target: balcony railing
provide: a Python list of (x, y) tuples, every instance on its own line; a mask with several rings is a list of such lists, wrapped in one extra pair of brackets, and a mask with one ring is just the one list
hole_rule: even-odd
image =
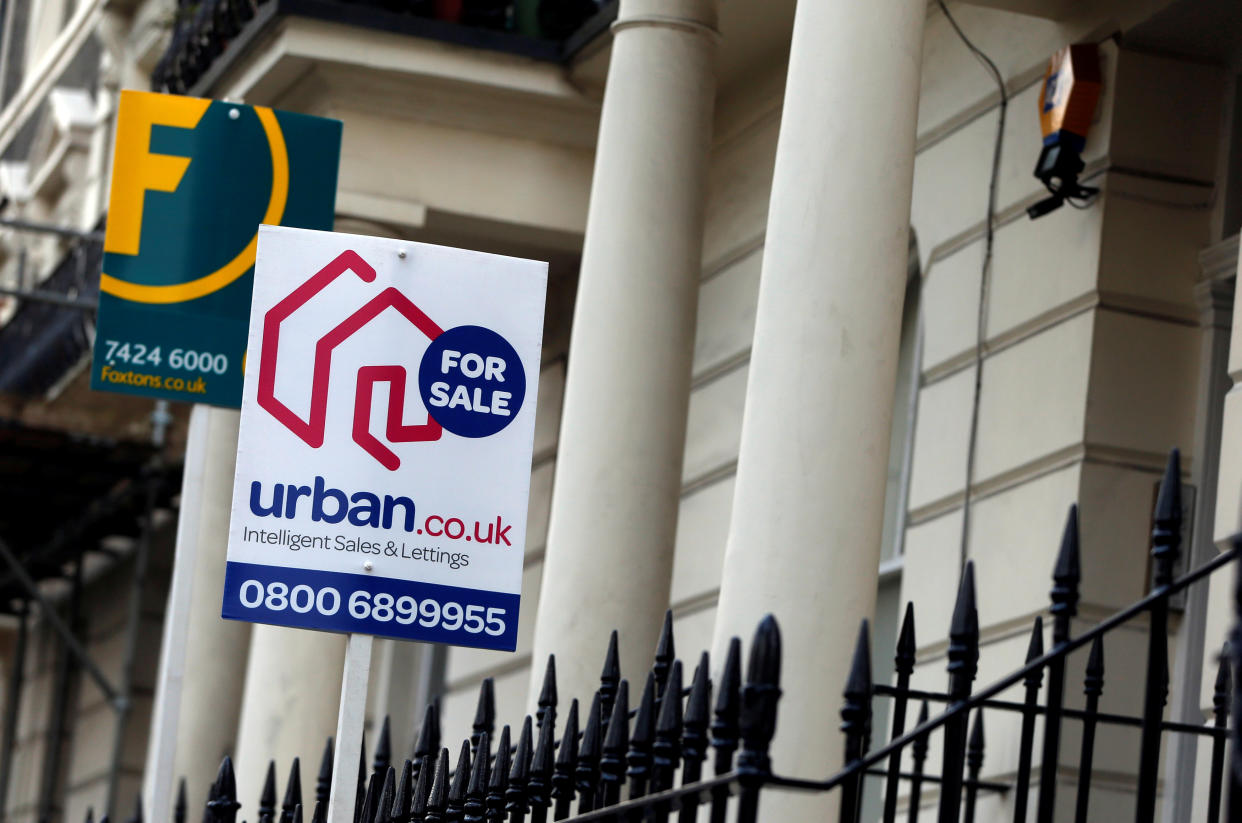
[(155, 68), (151, 81), (153, 90), (181, 94), (203, 95), (258, 35), (282, 16), (296, 16), (424, 38), (480, 49), (508, 53), (547, 62), (564, 63), (611, 24), (615, 18), (620, 0), (202, 0), (198, 2), (182, 0), (168, 49)]

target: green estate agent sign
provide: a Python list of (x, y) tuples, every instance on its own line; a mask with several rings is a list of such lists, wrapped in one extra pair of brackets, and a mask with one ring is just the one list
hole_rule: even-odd
[(326, 230), (332, 228), (342, 126), (339, 121), (219, 101), (125, 90), (121, 96), (116, 128), (113, 176), (106, 232), (91, 385), (93, 389), (237, 407), (240, 403), (259, 224)]

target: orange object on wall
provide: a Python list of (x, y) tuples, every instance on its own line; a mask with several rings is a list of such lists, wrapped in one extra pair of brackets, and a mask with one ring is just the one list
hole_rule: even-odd
[(1045, 145), (1066, 144), (1080, 152), (1085, 143), (1101, 90), (1101, 79), (1098, 47), (1094, 44), (1079, 44), (1065, 47), (1057, 51), (1050, 60), (1039, 102), (1041, 128)]

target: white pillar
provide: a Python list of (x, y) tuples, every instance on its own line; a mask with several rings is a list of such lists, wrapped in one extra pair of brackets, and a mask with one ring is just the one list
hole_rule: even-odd
[(602, 112), (570, 352), (545, 566), (536, 622), (532, 694), (537, 694), (545, 655), (555, 652), (562, 693), (585, 696), (595, 688), (610, 629), (620, 629), (622, 668), (628, 675), (648, 666), (667, 601), (679, 494), (700, 268), (705, 184), (714, 97), (716, 0), (621, 0)]
[(241, 703), (246, 656), (251, 630), (250, 624), (224, 620), (220, 617), (239, 418), (238, 411), (196, 405), (191, 412), (178, 526), (174, 573), (169, 595), (145, 775), (144, 803), (156, 819), (170, 818), (176, 779), (184, 775), (194, 803), (201, 799), (224, 754), (232, 753)]
[(341, 680), (345, 657), (346, 635), (256, 624), (253, 628), (246, 671), (244, 695), (236, 749), (238, 800), (251, 809), (260, 796), (267, 762), (275, 758), (282, 784), (293, 757), (302, 758), (303, 789), (305, 793), (309, 774), (312, 784), (327, 737), (333, 736), (337, 725)]
[[(717, 616), (714, 663), (719, 667), (728, 637), (739, 634), (746, 645), (764, 613), (777, 615), (786, 648), (774, 766), (780, 772), (826, 776), (842, 761), (837, 712), (860, 619), (872, 616), (876, 596), (890, 424), (908, 254), (908, 236), (925, 2), (921, 0), (873, 0), (862, 7), (851, 0), (802, 0), (797, 7), (770, 205), (733, 508)], [(771, 792), (762, 801), (767, 820), (823, 819), (836, 796), (809, 799)]]

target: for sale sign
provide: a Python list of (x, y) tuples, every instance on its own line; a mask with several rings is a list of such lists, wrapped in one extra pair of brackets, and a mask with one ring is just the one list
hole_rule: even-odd
[(547, 268), (543, 263), (404, 241), (262, 226), (255, 274), (223, 607), (225, 618), (331, 631), (354, 632), (504, 650), (515, 649)]

